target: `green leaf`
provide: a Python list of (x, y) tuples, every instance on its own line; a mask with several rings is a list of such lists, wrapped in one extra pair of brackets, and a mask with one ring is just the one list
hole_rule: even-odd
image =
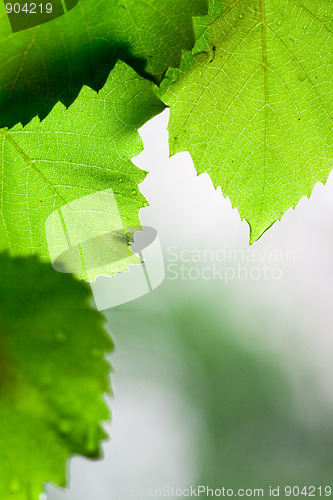
[(198, 173), (208, 172), (215, 187), (221, 186), (222, 192), (250, 225), (250, 238), (251, 244), (290, 208), (295, 207), (303, 196), (309, 196), (316, 182), (325, 182), (332, 168), (333, 138), (333, 82), (331, 66), (333, 49), (333, 4), (327, 0), (238, 0), (228, 1), (216, 0), (211, 2), (211, 16), (204, 22), (200, 19), (197, 24), (198, 40), (192, 59), (188, 54), (183, 62), (183, 71), (170, 71), (163, 87), (164, 100), (171, 108), (169, 129), (171, 154), (189, 150)]
[[(109, 73), (119, 58), (134, 68), (138, 73), (159, 83), (168, 68), (179, 65), (182, 51), (191, 49), (195, 43), (192, 16), (206, 14), (208, 0), (80, 0), (78, 4), (64, 15), (36, 27), (13, 33), (5, 8), (6, 2), (0, 4), (0, 127), (11, 127), (19, 122), (26, 124), (35, 116), (44, 118), (59, 100), (67, 107), (73, 102), (84, 84), (98, 91), (103, 87)], [(34, 14), (18, 14), (21, 30)], [(64, 1), (54, 0), (53, 5), (63, 10)], [(22, 6), (26, 0), (19, 0)]]
[(6, 252), (0, 255), (0, 466), (0, 496), (2, 500), (37, 500), (43, 488), (44, 481), (52, 481), (62, 486), (66, 484), (66, 461), (70, 455), (77, 454), (95, 458), (100, 457), (99, 441), (107, 436), (99, 424), (109, 418), (109, 412), (101, 396), (109, 389), (108, 375), (109, 365), (103, 358), (104, 353), (111, 349), (112, 344), (103, 327), (103, 316), (88, 306), (89, 286), (67, 275), (56, 273), (49, 264), (41, 264), (36, 257), (11, 259)]
[[(54, 236), (52, 246), (63, 251), (65, 260), (74, 260), (84, 252), (82, 267), (78, 269), (75, 262), (69, 269), (83, 279), (92, 280), (99, 274), (112, 275), (116, 272), (127, 270), (130, 263), (141, 262), (139, 258), (129, 252), (126, 237), (127, 228), (140, 225), (138, 211), (148, 203), (138, 189), (138, 184), (144, 180), (146, 173), (133, 165), (129, 159), (141, 153), (142, 145), (137, 129), (153, 116), (163, 110), (164, 106), (154, 94), (152, 83), (140, 77), (130, 68), (119, 62), (110, 76), (106, 85), (99, 94), (87, 88), (83, 89), (74, 104), (68, 110), (59, 102), (48, 117), (41, 122), (36, 118), (24, 127), (18, 125), (9, 131), (2, 129), (0, 135), (1, 150), (0, 233), (0, 250), (9, 249), (12, 255), (38, 254), (43, 259), (49, 259), (46, 229), (49, 237)], [(112, 189), (113, 205), (109, 207), (107, 199), (101, 202), (98, 192)], [(67, 248), (64, 242), (64, 230), (71, 245), (71, 255), (65, 255)], [(96, 206), (92, 206), (89, 197), (93, 194), (98, 197)], [(108, 226), (107, 216), (112, 221)]]

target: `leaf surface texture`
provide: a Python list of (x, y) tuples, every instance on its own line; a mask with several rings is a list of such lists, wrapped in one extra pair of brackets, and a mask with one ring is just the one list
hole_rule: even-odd
[(327, 0), (319, 2), (312, 0), (215, 0), (210, 3), (210, 16), (197, 20), (196, 28), (198, 39), (192, 56), (184, 56), (181, 71), (173, 70), (169, 72), (160, 92), (171, 109), (169, 128), (171, 154), (189, 150), (198, 173), (208, 172), (215, 187), (221, 186), (222, 192), (238, 210), (242, 219), (246, 219), (251, 227), (250, 241), (253, 242), (291, 207), (295, 207), (303, 196), (309, 196), (316, 182), (325, 182), (332, 168), (333, 138), (333, 89), (332, 66), (333, 40), (333, 4)]
[[(144, 180), (146, 173), (133, 165), (130, 159), (141, 152), (142, 146), (137, 130), (145, 122), (163, 109), (164, 105), (154, 94), (151, 82), (140, 77), (124, 63), (119, 62), (110, 76), (103, 90), (99, 94), (88, 88), (84, 88), (75, 102), (68, 110), (59, 102), (48, 117), (42, 121), (37, 118), (24, 127), (18, 125), (9, 130), (2, 129), (0, 135), (1, 161), (0, 210), (0, 249), (9, 249), (12, 255), (25, 255), (36, 254), (45, 259), (49, 258), (46, 221), (54, 212), (58, 212), (62, 228), (69, 236), (69, 245), (76, 246), (81, 243), (80, 236), (86, 241), (90, 238), (93, 243), (85, 252), (96, 264), (95, 269), (91, 270), (85, 266), (75, 273), (80, 277), (92, 281), (98, 274), (111, 275), (128, 269), (129, 264), (139, 262), (139, 258), (129, 253), (124, 231), (120, 231), (119, 244), (113, 243), (113, 250), (124, 258), (111, 257), (106, 263), (104, 256), (98, 257), (99, 248), (94, 247), (94, 238), (100, 236), (103, 244), (109, 245), (102, 233), (108, 233), (109, 226), (101, 227), (100, 217), (108, 215), (105, 204), (98, 208), (80, 202), (91, 195), (108, 190), (112, 191), (121, 224), (114, 225), (114, 236), (117, 237), (117, 230), (140, 225), (138, 211), (147, 204), (137, 185)], [(55, 243), (60, 241), (60, 230), (59, 225), (52, 229)], [(67, 209), (67, 220), (63, 206), (76, 202), (75, 210)], [(86, 230), (84, 235), (77, 229), (80, 223)]]
[[(0, 3), (0, 127), (11, 127), (19, 122), (26, 124), (35, 116), (44, 118), (59, 100), (66, 106), (70, 105), (78, 95), (82, 85), (87, 85), (97, 91), (101, 89), (115, 64), (119, 58), (132, 66), (138, 73), (159, 83), (168, 68), (178, 66), (181, 59), (182, 51), (191, 49), (195, 42), (192, 17), (205, 14), (207, 9), (207, 0), (80, 0), (76, 6), (60, 17), (35, 27), (13, 33), (5, 7), (5, 3)], [(54, 5), (62, 2), (54, 0)]]
[(111, 349), (112, 344), (103, 327), (103, 316), (88, 306), (90, 294), (89, 287), (70, 276), (55, 272), (50, 264), (42, 263), (35, 257), (13, 259), (5, 252), (0, 257), (0, 465), (0, 495), (2, 500), (38, 500), (44, 481), (52, 481), (62, 486), (66, 484), (66, 461), (70, 455), (77, 454), (92, 458), (100, 457), (99, 441), (107, 436), (99, 424), (109, 418), (109, 411), (101, 395), (110, 390), (108, 378), (109, 366), (102, 356)]

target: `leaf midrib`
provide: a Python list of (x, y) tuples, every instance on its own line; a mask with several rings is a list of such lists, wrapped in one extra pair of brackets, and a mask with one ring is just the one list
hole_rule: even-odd
[[(265, 191), (267, 184), (268, 151), (269, 147), (268, 142), (269, 120), (269, 105), (268, 82), (268, 67), (266, 35), (268, 28), (275, 34), (271, 28), (266, 24), (266, 0), (258, 0), (260, 9), (260, 23), (262, 27), (262, 56), (264, 76), (264, 84), (265, 104), (264, 102), (265, 116), (264, 145), (265, 145), (264, 162), (264, 168), (263, 189), (261, 195), (261, 200), (256, 223), (253, 227), (253, 231), (256, 232), (261, 219), (263, 206), (265, 198)], [(204, 36), (206, 32), (210, 30), (213, 24), (224, 18), (235, 6), (239, 4), (242, 0), (234, 0), (212, 21), (204, 29), (197, 38), (197, 42)], [(309, 16), (317, 22), (332, 36), (333, 32), (314, 14), (297, 0), (289, 0), (305, 12)], [(226, 63), (241, 44), (242, 44), (244, 40), (243, 38), (237, 46), (229, 56), (222, 68), (222, 70)], [(200, 100), (205, 91), (204, 89), (198, 98), (192, 109), (192, 112)], [(321, 105), (332, 122), (333, 120), (320, 99), (319, 100)], [(308, 80), (312, 83), (312, 87), (319, 98), (318, 93), (306, 72), (305, 72)], [(190, 111), (183, 125), (185, 127), (191, 115)], [(206, 87), (207, 88), (213, 81), (212, 79)], [(292, 53), (288, 46), (285, 47)], [(298, 60), (299, 67), (302, 67)], [(282, 40), (278, 37), (283, 44), (285, 45)], [(257, 24), (251, 31), (257, 27)]]
[[(264, 77), (265, 106), (265, 119), (264, 142), (265, 146), (264, 161), (264, 167), (263, 190), (261, 195), (260, 208), (258, 214), (257, 222), (254, 231), (256, 233), (258, 225), (259, 225), (263, 209), (263, 205), (264, 201), (267, 182), (267, 175), (268, 153), (268, 137), (269, 115), (269, 107), (268, 84), (268, 65), (267, 56), (266, 27), (266, 21), (265, 0), (260, 0), (260, 15), (262, 30), (262, 54)], [(251, 242), (251, 234), (250, 236), (250, 244)]]

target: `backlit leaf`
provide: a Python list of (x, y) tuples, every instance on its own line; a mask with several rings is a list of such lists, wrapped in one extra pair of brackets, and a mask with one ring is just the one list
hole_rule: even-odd
[[(73, 0), (52, 0), (53, 8), (63, 12), (63, 5), (76, 5), (65, 14), (41, 25), (24, 30), (24, 24), (29, 27), (38, 14), (41, 4), (46, 8), (47, 1), (37, 2), (36, 13), (6, 14), (5, 4), (25, 6), (25, 0), (0, 1), (0, 127), (11, 127), (19, 122), (26, 124), (36, 115), (43, 119), (59, 100), (67, 107), (73, 102), (84, 84), (96, 90), (100, 90), (118, 59), (125, 61), (141, 74), (159, 83), (168, 68), (179, 66), (182, 50), (190, 50), (195, 42), (192, 17), (205, 14), (208, 0), (82, 0), (78, 2)], [(21, 30), (13, 33), (10, 21), (14, 19)]]
[[(68, 110), (59, 102), (48, 117), (41, 122), (37, 117), (25, 127), (18, 125), (9, 131), (4, 129), (0, 131), (1, 154), (0, 235), (0, 249), (9, 249), (12, 255), (24, 255), (37, 254), (44, 259), (48, 259), (47, 232), (53, 234), (53, 246), (60, 246), (65, 251), (68, 247), (61, 246), (65, 232), (76, 252), (68, 258), (74, 267), (68, 270), (92, 282), (97, 274), (112, 275), (116, 272), (125, 271), (131, 263), (140, 262), (139, 258), (129, 253), (126, 238), (126, 228), (140, 225), (138, 211), (147, 204), (137, 185), (145, 178), (146, 173), (133, 165), (130, 159), (141, 152), (142, 146), (137, 130), (145, 122), (164, 108), (163, 104), (154, 94), (151, 82), (140, 77), (130, 68), (123, 63), (118, 63), (101, 92), (97, 94), (92, 89), (84, 88), (75, 102)], [(76, 268), (75, 257), (80, 256), (83, 250), (78, 245), (87, 241), (81, 270)], [(106, 220), (116, 218), (111, 245), (107, 235), (111, 230)], [(114, 200), (113, 205), (101, 200), (102, 192), (111, 192)], [(51, 228), (45, 227), (46, 221), (54, 212), (57, 219)], [(98, 196), (97, 205), (91, 206), (90, 195)], [(88, 267), (86, 259), (90, 260)], [(99, 240), (97, 247), (96, 236)]]
[(233, 205), (251, 226), (250, 242), (254, 241), (290, 208), (295, 207), (303, 196), (309, 196), (316, 182), (325, 182), (333, 166), (333, 81), (332, 66), (333, 40), (333, 5), (329, 0), (216, 0), (211, 2), (211, 16), (197, 22), (198, 40), (192, 58), (187, 54), (183, 61), (183, 71), (170, 71), (164, 85), (164, 101), (172, 108), (169, 127), (171, 153), (189, 150), (198, 173), (208, 172), (215, 187), (221, 186), (223, 194), (229, 197)]

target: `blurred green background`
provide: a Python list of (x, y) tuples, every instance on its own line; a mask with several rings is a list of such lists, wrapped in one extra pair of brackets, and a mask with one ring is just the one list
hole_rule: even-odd
[[(318, 399), (314, 387), (307, 383), (308, 373), (299, 367), (303, 388), (288, 370), (288, 359), (263, 340), (265, 325), (253, 332), (253, 321), (238, 317), (239, 306), (225, 294), (213, 294), (209, 284), (166, 281), (160, 288), (136, 301), (105, 311), (107, 325), (116, 344), (116, 351), (110, 358), (114, 367), (113, 380), (114, 396), (110, 403), (114, 413), (114, 423), (110, 428), (111, 442), (105, 444), (105, 461), (91, 465), (88, 461), (75, 459), (71, 490), (67, 493), (49, 487), (48, 500), (72, 499), (129, 500), (141, 488), (141, 498), (160, 498), (158, 488), (168, 487), (183, 488), (205, 484), (212, 488), (263, 488), (268, 493), (269, 486), (325, 486), (331, 484), (333, 467), (333, 424), (331, 410), (324, 400)], [(270, 317), (283, 327), (283, 320)], [(212, 498), (202, 493), (199, 498)]]

